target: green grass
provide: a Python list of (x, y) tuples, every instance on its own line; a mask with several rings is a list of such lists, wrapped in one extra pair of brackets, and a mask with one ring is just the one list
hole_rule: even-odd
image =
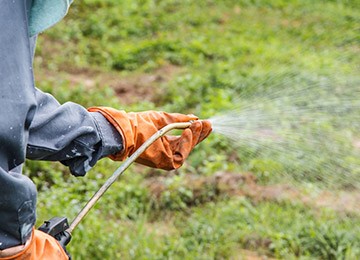
[[(299, 201), (265, 201), (257, 202), (251, 199), (234, 197), (230, 198), (219, 198), (209, 202), (195, 204), (194, 207), (186, 207), (187, 197), (184, 185), (176, 185), (176, 176), (169, 179), (168, 189), (173, 193), (171, 199), (155, 200), (143, 184), (143, 177), (131, 171), (113, 186), (76, 230), (69, 249), (78, 259), (111, 259), (115, 258), (136, 259), (227, 259), (236, 256), (240, 247), (266, 255), (279, 258), (316, 257), (323, 259), (354, 259), (359, 254), (360, 239), (358, 235), (359, 217), (347, 215), (325, 208), (313, 208), (305, 206)], [(98, 187), (110, 169), (101, 163), (95, 176), (90, 176), (86, 179), (72, 180), (66, 183), (60, 182), (48, 189), (43, 187), (40, 194), (39, 215), (45, 219), (55, 215), (65, 215), (72, 218), (84, 203)]]
[[(75, 1), (64, 21), (39, 36), (35, 64), (35, 73), (38, 87), (53, 94), (60, 102), (73, 101), (85, 106), (104, 105), (135, 111), (157, 109), (172, 112), (193, 113), (205, 118), (233, 109), (242, 96), (254, 98), (242, 101), (244, 106), (260, 100), (275, 91), (291, 92), (321, 79), (349, 79), (358, 77), (360, 60), (359, 8), (356, 1), (289, 1), (233, 0), (215, 1), (139, 0), (135, 1), (97, 0)], [(287, 169), (290, 180), (306, 193), (316, 194), (320, 188), (328, 188), (322, 176), (335, 177), (330, 182), (341, 184), (337, 188), (349, 188), (354, 180), (350, 176), (347, 180), (333, 173), (340, 171), (358, 176), (359, 158), (331, 125), (322, 125), (322, 142), (316, 153), (298, 139), (296, 145), (303, 151), (310, 151), (315, 159), (308, 161), (293, 161), (290, 153), (249, 147), (233, 148), (226, 139), (213, 135), (194, 151), (185, 165), (174, 174), (142, 168), (130, 168), (120, 180), (114, 184), (77, 229), (68, 248), (76, 259), (240, 259), (244, 249), (255, 251), (260, 255), (286, 259), (356, 259), (360, 254), (359, 216), (324, 208), (306, 205), (300, 200), (257, 200), (251, 197), (221, 195), (213, 186), (199, 187), (200, 196), (186, 186), (184, 176), (190, 174), (210, 177), (219, 172), (251, 172), (264, 185), (289, 181), (273, 173)], [(38, 223), (53, 216), (66, 216), (71, 220), (85, 203), (119, 164), (103, 159), (86, 177), (77, 179), (69, 175), (66, 168), (56, 163), (38, 162), (27, 162), (26, 172), (35, 182), (39, 188)], [(177, 68), (170, 78), (150, 84), (158, 91), (150, 101), (127, 104), (106, 79), (111, 76), (125, 81), (133, 77), (155, 74), (164, 67)], [(149, 174), (166, 176), (166, 190), (156, 199), (147, 184)], [(344, 113), (344, 120), (349, 122), (346, 129), (356, 140), (359, 123), (354, 113)], [(96, 84), (90, 87), (72, 79), (80, 76), (92, 78), (98, 74), (106, 76), (96, 80)], [(339, 153), (343, 156), (337, 168), (325, 168), (327, 162)], [(328, 153), (327, 140), (338, 140), (332, 153)], [(307, 101), (316, 102), (317, 95)], [(325, 161), (317, 160), (319, 153)], [(348, 96), (359, 96), (356, 91)]]

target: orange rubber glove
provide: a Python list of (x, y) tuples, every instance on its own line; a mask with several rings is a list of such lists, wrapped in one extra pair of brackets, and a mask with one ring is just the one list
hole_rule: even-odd
[(0, 254), (3, 257), (0, 257), (1, 260), (68, 260), (69, 258), (57, 240), (51, 236), (41, 231), (34, 229), (30, 241), (25, 244), (24, 248), (20, 251), (15, 248), (16, 247), (3, 250)]
[[(186, 115), (175, 113), (170, 113), (150, 111), (135, 113), (128, 113), (111, 108), (105, 107), (92, 107), (87, 110), (93, 112), (100, 112), (117, 130), (122, 135), (124, 148), (120, 153), (110, 156), (111, 159), (118, 161), (123, 160), (133, 153), (148, 139), (160, 129), (169, 124), (179, 122), (188, 122), (192, 120), (199, 120), (195, 115)], [(205, 120), (201, 121), (194, 121), (190, 127), (184, 130), (181, 136), (165, 136), (161, 137), (150, 146), (136, 161), (137, 162), (150, 167), (168, 170), (179, 168), (184, 162), (193, 148), (210, 134), (212, 130), (210, 122)]]

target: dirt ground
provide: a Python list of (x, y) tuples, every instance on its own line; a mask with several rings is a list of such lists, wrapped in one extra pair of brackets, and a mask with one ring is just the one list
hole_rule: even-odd
[(120, 73), (99, 71), (100, 70), (86, 68), (82, 69), (69, 67), (61, 70), (61, 73), (55, 71), (38, 69), (39, 73), (37, 73), (37, 80), (40, 81), (44, 79), (56, 82), (59, 79), (69, 82), (70, 87), (74, 87), (78, 85), (82, 85), (89, 89), (100, 87), (111, 87), (114, 91), (119, 99), (119, 103), (126, 105), (134, 104), (138, 102), (150, 101), (156, 103), (158, 99), (161, 95), (159, 86), (166, 83), (177, 74), (181, 72), (181, 68), (170, 64), (167, 64), (149, 73), (140, 73), (128, 75), (121, 75)]
[[(297, 188), (289, 185), (280, 184), (272, 185), (263, 185), (259, 184), (255, 176), (250, 173), (241, 174), (226, 172), (219, 172), (213, 176), (186, 175), (182, 185), (186, 188), (192, 191), (194, 203), (200, 201), (206, 201), (206, 190), (212, 190), (218, 196), (244, 196), (250, 198), (255, 202), (264, 201), (285, 201), (300, 202), (308, 206), (316, 208), (326, 207), (345, 214), (360, 214), (360, 191), (343, 191), (339, 192), (325, 191), (321, 191), (316, 193), (308, 194)], [(146, 184), (155, 198), (160, 198), (161, 194), (168, 189), (165, 183), (166, 177), (162, 176), (152, 176), (146, 179)]]

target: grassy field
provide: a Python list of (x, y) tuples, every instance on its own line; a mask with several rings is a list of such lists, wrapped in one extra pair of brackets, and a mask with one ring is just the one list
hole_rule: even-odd
[[(259, 93), (290, 91), (320, 79), (357, 79), (360, 67), (360, 11), (357, 1), (235, 0), (180, 1), (176, 0), (84, 0), (75, 2), (63, 21), (39, 36), (35, 64), (36, 83), (39, 88), (52, 94), (62, 103), (72, 100), (85, 106), (104, 105), (131, 111), (138, 111), (152, 109), (195, 114), (204, 119), (235, 108), (238, 102), (256, 102), (260, 99), (240, 101), (242, 96), (255, 96)], [(165, 172), (134, 165), (111, 188), (74, 232), (72, 241), (68, 247), (74, 259), (347, 259), (358, 259), (360, 255), (360, 193), (358, 180), (360, 166), (358, 121), (353, 122), (357, 117), (348, 112), (342, 119), (352, 121), (346, 130), (354, 140), (354, 147), (333, 145), (344, 158), (337, 168), (323, 167), (334, 155), (325, 153), (326, 139), (317, 149), (327, 160), (293, 161), (284, 157), (284, 152), (267, 149), (265, 153), (251, 153), (249, 147), (232, 147), (227, 139), (213, 134), (195, 150), (182, 168), (172, 172)], [(58, 163), (27, 161), (26, 173), (36, 182), (39, 191), (38, 224), (54, 216), (66, 216), (71, 220), (119, 164), (104, 158), (83, 178), (72, 177), (64, 166)], [(286, 178), (276, 173), (275, 168), (287, 170)], [(360, 97), (359, 88), (349, 95)], [(333, 139), (336, 131), (329, 131)], [(315, 153), (309, 156), (321, 158)]]

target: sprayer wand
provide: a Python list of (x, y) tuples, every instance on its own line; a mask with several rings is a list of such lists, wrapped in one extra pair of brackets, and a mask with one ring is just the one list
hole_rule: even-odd
[(100, 199), (110, 186), (115, 182), (118, 177), (122, 175), (127, 168), (143, 153), (149, 146), (162, 136), (168, 132), (174, 129), (183, 129), (188, 128), (191, 124), (191, 122), (184, 123), (176, 123), (170, 124), (164, 127), (158, 131), (147, 140), (128, 158), (124, 162), (112, 175), (93, 196), (79, 213), (70, 225), (70, 227), (65, 231), (72, 233), (75, 228), (99, 199)]
[(191, 122), (185, 122), (181, 123), (174, 123), (167, 125), (161, 129), (154, 134), (147, 140), (128, 158), (121, 164), (108, 179), (92, 197), (82, 209), (78, 214), (70, 225), (70, 227), (65, 217), (55, 217), (45, 222), (39, 229), (51, 235), (57, 239), (64, 248), (70, 242), (71, 238), (71, 234), (77, 226), (95, 204), (104, 194), (108, 189), (140, 155), (152, 144), (158, 139), (164, 135), (168, 132), (174, 129), (183, 129), (188, 128), (191, 124)]

